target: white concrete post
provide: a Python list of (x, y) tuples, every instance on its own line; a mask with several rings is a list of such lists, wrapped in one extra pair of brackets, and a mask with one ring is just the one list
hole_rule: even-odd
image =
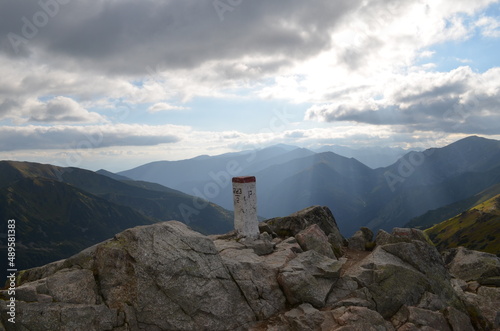
[(257, 211), (256, 186), (256, 180), (254, 176), (247, 176), (243, 177), (232, 177), (233, 191), (234, 213), (234, 227), (239, 234), (245, 237), (254, 238), (258, 238), (259, 234)]

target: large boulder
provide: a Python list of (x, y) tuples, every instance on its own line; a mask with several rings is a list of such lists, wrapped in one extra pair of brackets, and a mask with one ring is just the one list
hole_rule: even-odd
[(266, 220), (261, 226), (262, 231), (265, 228), (272, 234), (282, 238), (293, 237), (302, 231), (313, 225), (317, 225), (327, 237), (333, 251), (337, 258), (344, 255), (347, 244), (347, 240), (342, 236), (332, 213), (328, 207), (322, 206), (312, 206), (292, 214), (286, 217), (279, 217)]
[(465, 281), (476, 281), (480, 284), (500, 286), (500, 284), (495, 283), (500, 277), (500, 258), (495, 255), (488, 253), (471, 250), (462, 247), (446, 250), (443, 254), (446, 265), (451, 273), (454, 276)]
[(228, 271), (232, 278), (238, 286), (255, 315), (261, 320), (268, 318), (286, 308), (286, 298), (280, 287), (277, 278), (279, 271), (288, 261), (293, 259), (297, 256), (296, 252), (301, 251), (300, 246), (295, 242), (283, 242), (277, 245), (273, 254), (260, 255), (256, 253), (254, 249), (248, 248), (248, 243), (242, 243), (235, 240), (215, 240), (215, 244), (224, 263)]
[(285, 217), (279, 217), (268, 220), (265, 222), (272, 230), (276, 234), (281, 237), (287, 237), (294, 236), (303, 230), (314, 224), (317, 224), (333, 244), (334, 243), (340, 246), (344, 244), (345, 240), (341, 234), (333, 215), (328, 207), (320, 206), (312, 206)]
[(278, 281), (282, 288), (290, 304), (309, 303), (319, 308), (324, 306), (328, 295), (333, 285), (340, 276), (340, 270), (344, 261), (338, 261), (327, 257), (312, 250), (300, 254), (295, 258), (288, 262), (280, 271), (278, 277)]
[[(82, 320), (88, 321), (74, 329), (107, 330), (114, 328), (160, 330), (199, 330), (203, 329), (234, 330), (244, 328), (249, 322), (256, 320), (256, 316), (224, 265), (212, 240), (187, 228), (183, 223), (173, 221), (154, 225), (133, 228), (116, 235), (114, 239), (95, 246), (90, 253), (85, 251), (86, 257), (93, 256), (83, 267), (77, 264), (59, 263), (57, 267), (28, 271), (24, 279), (32, 279), (34, 275), (42, 275), (47, 277), (37, 280), (38, 284), (34, 287), (35, 295), (47, 295), (52, 298), (52, 302), (19, 303), (16, 326), (32, 330), (48, 330), (73, 329), (68, 326)], [(78, 256), (71, 261), (78, 261)], [(58, 270), (62, 265), (67, 267)]]
[(367, 249), (371, 243), (373, 239), (373, 233), (369, 228), (363, 227), (360, 230), (356, 231), (352, 237), (348, 239), (348, 243), (349, 249), (358, 250), (363, 251)]
[(317, 224), (314, 224), (299, 232), (295, 237), (297, 241), (301, 247), (304, 251), (313, 250), (332, 259), (337, 259), (332, 248), (332, 245), (329, 243), (328, 238), (325, 234)]
[(279, 315), (275, 320), (268, 323), (262, 323), (251, 328), (250, 331), (260, 331), (264, 330), (271, 331), (313, 331), (334, 330), (345, 331), (349, 330), (356, 331), (380, 331), (378, 330), (390, 331), (395, 330), (389, 321), (385, 320), (380, 314), (373, 310), (363, 307), (358, 307), (354, 306), (348, 307), (341, 307), (331, 310), (319, 310), (306, 303)]
[(370, 254), (358, 263), (347, 270), (345, 275), (356, 281), (360, 287), (366, 287), (375, 303), (377, 311), (386, 318), (392, 316), (403, 306), (414, 306), (418, 304), (426, 292), (434, 293), (448, 305), (460, 307), (460, 301), (450, 283), (450, 277), (437, 250), (424, 242), (415, 240), (410, 242), (401, 242), (379, 246)]
[(390, 234), (383, 230), (379, 230), (376, 236), (375, 241), (376, 245), (380, 245), (379, 246), (393, 243), (406, 242), (410, 242), (415, 240), (425, 242), (433, 246), (433, 244), (428, 237), (423, 231), (419, 229), (409, 228), (394, 228)]

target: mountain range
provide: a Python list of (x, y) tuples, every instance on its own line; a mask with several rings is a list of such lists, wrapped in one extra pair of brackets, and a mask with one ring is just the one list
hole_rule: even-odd
[[(262, 219), (284, 216), (313, 205), (326, 206), (332, 211), (343, 235), (349, 237), (362, 226), (390, 231), (395, 227), (408, 226), (425, 229), (474, 207), (500, 193), (500, 142), (473, 136), (458, 141), (445, 147), (426, 150), (421, 152), (411, 151), (389, 166), (373, 169), (359, 161), (330, 152), (316, 153), (307, 149), (284, 145), (273, 146), (265, 149), (212, 156), (201, 156), (188, 160), (155, 162), (116, 174), (104, 170), (94, 171), (26, 162), (0, 161), (0, 219), (16, 219), (16, 224), (19, 268), (33, 267), (64, 258), (133, 226), (153, 224), (159, 221), (178, 220), (204, 234), (225, 233), (233, 229), (231, 176), (256, 175), (258, 212)], [(4, 248), (6, 244), (6, 233), (0, 233), (0, 245)]]
[(374, 229), (390, 230), (394, 227), (403, 226), (414, 218), (432, 210), (446, 206), (471, 197), (500, 183), (500, 141), (471, 136), (441, 148), (433, 148), (422, 151), (410, 151), (390, 165), (373, 169), (355, 159), (328, 152), (316, 153), (310, 150), (288, 146), (275, 146), (260, 150), (211, 156), (205, 156), (179, 161), (159, 161), (118, 173), (129, 178), (154, 182), (205, 198), (227, 209), (232, 209), (230, 177), (238, 175), (252, 175), (257, 177), (258, 205), (258, 214), (265, 218), (287, 215), (297, 210), (313, 205), (326, 205), (332, 210), (343, 233), (348, 237), (362, 225)]

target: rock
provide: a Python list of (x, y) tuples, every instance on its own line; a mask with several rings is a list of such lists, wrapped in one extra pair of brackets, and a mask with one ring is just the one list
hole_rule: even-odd
[[(173, 221), (129, 229), (68, 259), (21, 272), (16, 290), (16, 328), (26, 330), (252, 330), (257, 331), (318, 330), (492, 330), (500, 327), (500, 289), (498, 285), (498, 259), (482, 253), (457, 249), (444, 253), (444, 259), (420, 232), (409, 229), (397, 229), (391, 234), (379, 230), (375, 249), (371, 252), (349, 250), (349, 254), (337, 260), (335, 241), (343, 249), (343, 238), (329, 227), (337, 228), (325, 207), (312, 207), (288, 217), (282, 225), (263, 225), (258, 239), (239, 238), (235, 233), (207, 237), (193, 231), (183, 224)], [(7, 320), (8, 292), (0, 290), (0, 328), (15, 329)], [(361, 230), (357, 235), (366, 243), (372, 240), (368, 231)], [(283, 231), (273, 239), (274, 226)], [(283, 235), (287, 231), (294, 236)]]
[(481, 284), (483, 282), (491, 284), (496, 284), (495, 277), (500, 277), (500, 258), (492, 254), (467, 249), (463, 247), (448, 250), (443, 253), (443, 257), (447, 267), (454, 276), (467, 282), (470, 281), (477, 281)]
[(375, 240), (376, 245), (379, 246), (384, 245), (390, 243), (391, 238), (391, 234), (390, 234), (384, 230), (380, 229), (377, 233)]
[(344, 247), (347, 246), (347, 242), (341, 234), (334, 217), (328, 207), (312, 206), (313, 207), (306, 208), (298, 212), (285, 217), (274, 218), (266, 221), (265, 222), (277, 236), (285, 238), (297, 235), (301, 231), (314, 224), (317, 224), (323, 232), (326, 235), (336, 257), (338, 258), (344, 255), (345, 251)]
[(290, 215), (286, 217), (281, 217), (275, 218), (265, 221), (276, 234), (281, 237), (287, 237), (294, 236), (311, 225), (316, 224), (320, 227), (323, 232), (334, 241), (342, 244), (344, 240), (343, 236), (341, 235), (334, 217), (328, 207), (312, 206)]
[(445, 317), (441, 313), (416, 307), (408, 307), (408, 322), (420, 328), (425, 326), (436, 330), (445, 331), (451, 331), (451, 330)]
[(392, 237), (399, 240), (406, 241), (417, 240), (425, 242), (430, 243), (429, 240), (423, 231), (418, 229), (412, 228), (394, 228), (391, 234)]
[(334, 285), (327, 299), (326, 306), (332, 307), (342, 300), (344, 299), (353, 297), (355, 292), (358, 288), (358, 284), (355, 280), (350, 277), (345, 275), (338, 279), (338, 280)]
[[(465, 288), (462, 288), (462, 290), (466, 290), (470, 292), (477, 293), (477, 291), (480, 286), (480, 284), (476, 281), (472, 281), (464, 283), (466, 284)], [(460, 280), (463, 282), (465, 282), (466, 281)]]
[(461, 292), (461, 296), (465, 305), (468, 314), (474, 328), (478, 330), (489, 330), (500, 327), (500, 312), (498, 308), (500, 305), (500, 288), (481, 286), (477, 289), (477, 293), (468, 292)]
[(117, 311), (109, 308), (104, 305), (68, 304), (60, 303), (47, 304), (41, 303), (25, 303), (21, 301), (17, 303), (16, 318), (16, 326), (20, 326), (15, 330), (35, 330), (39, 331), (68, 330), (110, 330), (119, 325), (119, 321)]
[(329, 258), (312, 250), (300, 254), (294, 259), (287, 263), (281, 270), (278, 276), (278, 281), (282, 288), (288, 302), (292, 305), (300, 303), (309, 303), (318, 308), (323, 307), (334, 282), (338, 279), (343, 263)]
[(97, 287), (92, 270), (82, 269), (69, 270), (64, 269), (46, 278), (46, 285), (48, 289), (48, 294), (57, 302), (62, 302), (78, 304), (98, 304), (100, 300), (98, 298)]
[(450, 330), (473, 330), (470, 320), (466, 314), (452, 307), (447, 307), (438, 311), (435, 311), (418, 307), (404, 306), (391, 319), (393, 326), (398, 330)]
[(375, 304), (371, 301), (356, 297), (351, 297), (339, 301), (334, 304), (332, 308), (345, 307), (349, 307), (353, 306), (360, 307), (364, 307), (373, 310), (375, 310)]
[(260, 256), (250, 249), (238, 249), (230, 248), (221, 251), (220, 255), (232, 278), (236, 283), (257, 318), (261, 320), (268, 318), (277, 313), (285, 309), (286, 299), (278, 284), (277, 277), (279, 270), (287, 260), (293, 258), (297, 255), (289, 249), (282, 249), (278, 259), (275, 257), (267, 259), (268, 256)]
[(464, 291), (468, 289), (468, 283), (461, 279), (457, 278), (452, 278), (451, 280), (451, 284), (455, 291), (459, 292)]
[(446, 307), (443, 313), (447, 320), (452, 330), (457, 331), (473, 331), (474, 329), (470, 320), (469, 316), (462, 312), (452, 307)]
[[(16, 288), (16, 300), (28, 302), (37, 302), (38, 300), (38, 295), (39, 295), (36, 290), (36, 287), (30, 284), (22, 286)], [(3, 298), (8, 300), (8, 297)]]
[(378, 311), (384, 318), (388, 318), (395, 314), (403, 305), (414, 306), (420, 302), (425, 292), (430, 292), (443, 299), (446, 305), (459, 305), (460, 300), (450, 284), (450, 277), (436, 249), (426, 243), (419, 241), (413, 241), (385, 245), (376, 247), (374, 251), (361, 261), (347, 270), (345, 274), (355, 280), (359, 285), (368, 289), (372, 296)]
[(301, 304), (298, 307), (279, 315), (276, 321), (267, 325), (261, 325), (258, 327), (249, 329), (255, 331), (259, 330), (276, 331), (302, 331), (306, 330), (315, 331), (337, 330), (372, 331), (380, 331), (378, 330), (390, 331), (394, 330), (390, 322), (384, 320), (382, 316), (376, 312), (365, 307), (342, 307), (332, 310), (318, 310), (309, 304)]
[(482, 314), (494, 328), (500, 328), (500, 309), (499, 311), (500, 303), (500, 288), (496, 288), (483, 286), (478, 289), (476, 300), (477, 306)]
[(277, 236), (276, 233), (274, 233), (272, 229), (268, 224), (264, 222), (260, 222), (258, 226), (260, 234), (267, 233), (273, 237), (275, 237)]
[(271, 238), (266, 237), (265, 235), (261, 235), (261, 238), (256, 239), (248, 238), (244, 238), (239, 242), (242, 244), (247, 248), (248, 248), (252, 249), (255, 253), (256, 254), (260, 256), (262, 255), (266, 255), (270, 254), (274, 251), (275, 245), (276, 244), (271, 241)]
[(348, 245), (350, 249), (358, 250), (363, 251), (368, 247), (369, 243), (371, 243), (373, 239), (373, 232), (369, 229), (365, 227), (362, 227), (361, 229), (356, 232), (355, 233), (352, 237), (348, 239)]
[(332, 249), (331, 245), (328, 241), (328, 238), (325, 234), (317, 224), (314, 224), (299, 232), (295, 237), (297, 241), (301, 247), (304, 251), (313, 250), (332, 259), (337, 259)]
[(427, 292), (425, 292), (417, 306), (419, 308), (425, 309), (433, 311), (437, 311), (442, 310), (446, 308), (446, 305), (441, 298), (437, 295), (433, 293)]
[(300, 305), (300, 306), (285, 313), (283, 316), (285, 320), (286, 324), (288, 324), (291, 330), (299, 330), (303, 331), (312, 330), (310, 331), (316, 330), (320, 327), (324, 320), (325, 319), (322, 313), (309, 304), (305, 303)]
[(500, 276), (495, 276), (493, 277), (481, 277), (478, 281), (480, 285), (489, 286), (500, 287)]
[(370, 330), (376, 331), (379, 330), (384, 330), (389, 331), (394, 329), (390, 322), (387, 321), (378, 313), (365, 307), (358, 307), (353, 306), (349, 307), (340, 307), (330, 312), (334, 317), (335, 320), (340, 327), (334, 330)]
[(60, 270), (65, 269), (69, 269), (75, 266), (81, 269), (92, 269), (95, 257), (97, 247), (106, 243), (110, 240), (108, 240), (99, 244), (89, 247), (70, 257), (68, 259), (56, 261), (43, 266), (21, 271), (17, 280), (20, 285), (42, 279), (54, 274)]
[(411, 228), (394, 228), (391, 234), (390, 234), (383, 230), (379, 230), (375, 239), (376, 245), (383, 245), (396, 243), (403, 242), (410, 242), (414, 240), (425, 242), (432, 245), (432, 243), (426, 234), (422, 230)]
[[(127, 324), (150, 329), (167, 330), (171, 329), (182, 330), (207, 329), (230, 330), (242, 328), (257, 318), (238, 287), (227, 270), (212, 240), (188, 229), (185, 225), (179, 222), (167, 222), (152, 225), (133, 228), (116, 235), (114, 239), (100, 244), (93, 248), (92, 254), (95, 258), (92, 263), (86, 265), (91, 269), (78, 269), (79, 265), (72, 265), (54, 272), (61, 265), (71, 264), (66, 260), (56, 268), (29, 271), (28, 275), (49, 275), (44, 279), (49, 293), (55, 300), (50, 303), (20, 303), (18, 307), (19, 315), (16, 322), (29, 329), (46, 330), (67, 329), (68, 325), (79, 324), (78, 329), (93, 329), (88, 323), (106, 324), (98, 330), (108, 330)], [(99, 299), (96, 298), (95, 288), (99, 288)], [(43, 312), (44, 320), (40, 321), (39, 315)], [(116, 316), (124, 316), (120, 321)], [(96, 303), (101, 300), (105, 305)]]

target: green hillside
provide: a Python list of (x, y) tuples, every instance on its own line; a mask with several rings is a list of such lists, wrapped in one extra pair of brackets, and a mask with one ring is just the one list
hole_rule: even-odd
[(407, 227), (416, 228), (424, 230), (440, 223), (444, 220), (451, 218), (460, 213), (486, 201), (499, 194), (500, 194), (500, 184), (496, 184), (481, 192), (465, 199), (456, 202), (437, 209), (431, 210), (420, 216), (413, 219), (404, 226)]
[(426, 230), (425, 231), (440, 250), (462, 246), (472, 249), (496, 254), (500, 254), (500, 194), (494, 197), (469, 209), (454, 217), (436, 225)]
[[(232, 213), (216, 205), (208, 203), (200, 208), (195, 208), (192, 196), (153, 183), (116, 180), (84, 169), (59, 167), (50, 165), (26, 162), (0, 161), (0, 217), (5, 223), (10, 219), (16, 219), (16, 250), (18, 261), (17, 268), (23, 269), (45, 264), (60, 259), (66, 258), (90, 246), (109, 238), (128, 228), (163, 221), (174, 220), (183, 221), (196, 230), (205, 234), (224, 233), (232, 229)], [(0, 232), (0, 248), (6, 248), (6, 226)], [(185, 215), (181, 207), (187, 208)], [(189, 219), (184, 216), (189, 213)], [(198, 204), (203, 202), (197, 199)]]
[(17, 265), (20, 269), (41, 265), (70, 256), (87, 247), (111, 237), (129, 227), (152, 223), (156, 221), (128, 207), (115, 204), (90, 194), (70, 185), (50, 179), (38, 177), (33, 178), (29, 177), (17, 180), (9, 185), (0, 188), (0, 218), (4, 220), (16, 219)]

